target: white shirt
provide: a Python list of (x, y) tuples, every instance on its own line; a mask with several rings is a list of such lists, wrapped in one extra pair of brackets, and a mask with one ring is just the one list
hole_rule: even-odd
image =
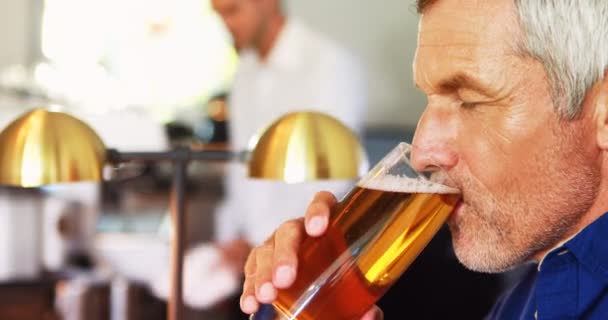
[[(349, 52), (308, 28), (297, 20), (289, 18), (265, 62), (261, 60), (254, 50), (244, 50), (241, 55), (240, 63), (232, 89), (229, 102), (230, 137), (233, 150), (245, 151), (251, 137), (284, 114), (300, 110), (316, 110), (332, 115), (357, 132), (361, 131), (367, 101), (366, 86), (361, 66)], [(328, 190), (340, 194), (352, 185), (353, 181), (329, 181), (287, 185), (282, 182), (247, 179), (244, 165), (230, 164), (226, 181), (226, 198), (216, 213), (216, 237), (220, 242), (232, 240), (241, 237), (256, 245), (261, 243), (284, 221), (304, 214), (307, 205), (317, 191)]]

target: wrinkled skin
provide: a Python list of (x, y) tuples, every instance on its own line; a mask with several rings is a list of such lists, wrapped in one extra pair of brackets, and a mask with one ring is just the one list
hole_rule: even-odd
[[(608, 74), (587, 92), (580, 116), (573, 120), (563, 120), (552, 101), (549, 83), (542, 63), (518, 51), (523, 39), (513, 0), (474, 1), (439, 0), (424, 11), (421, 21), (414, 76), (416, 84), (427, 96), (428, 104), (419, 122), (414, 140), (413, 166), (419, 170), (442, 168), (455, 186), (462, 191), (463, 201), (449, 220), (455, 252), (462, 263), (471, 269), (488, 272), (503, 271), (526, 261), (539, 261), (547, 252), (608, 211), (608, 161), (606, 155), (608, 148)], [(332, 194), (320, 192), (311, 203), (304, 218), (285, 222), (263, 246), (253, 249), (245, 266), (246, 277), (241, 303), (242, 310), (250, 314), (258, 309), (258, 302), (269, 303), (276, 299), (277, 289), (289, 287), (297, 276), (297, 254), (301, 241), (306, 235), (315, 237), (323, 234), (327, 227), (330, 208), (336, 201)]]
[(488, 272), (499, 272), (537, 256), (574, 231), (592, 205), (598, 193), (601, 168), (600, 153), (596, 143), (591, 114), (587, 112), (575, 121), (562, 121), (551, 99), (550, 86), (541, 62), (517, 53), (517, 47), (523, 40), (512, 0), (495, 1), (439, 1), (424, 13), (420, 27), (419, 44), (414, 65), (416, 85), (428, 96), (428, 105), (419, 122), (413, 144), (423, 151), (415, 156), (413, 163), (419, 170), (429, 166), (438, 166), (446, 170), (463, 193), (464, 203), (449, 222), (455, 251), (461, 262), (470, 269)]

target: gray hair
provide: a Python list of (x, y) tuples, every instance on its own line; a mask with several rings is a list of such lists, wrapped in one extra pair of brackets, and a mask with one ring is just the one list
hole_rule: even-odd
[(581, 113), (582, 103), (588, 90), (599, 80), (603, 78), (605, 72), (608, 68), (608, 0), (515, 0), (524, 34), (523, 52), (537, 59), (543, 64), (552, 87), (552, 97), (555, 105), (562, 117), (569, 119), (575, 118)]
[[(568, 119), (574, 119), (581, 113), (583, 101), (587, 92), (596, 82), (604, 77), (604, 73), (608, 70), (608, 0), (514, 0), (524, 35), (524, 39), (519, 52), (537, 59), (543, 64), (551, 85), (553, 103), (562, 117)], [(420, 12), (438, 0), (418, 0), (417, 4)]]

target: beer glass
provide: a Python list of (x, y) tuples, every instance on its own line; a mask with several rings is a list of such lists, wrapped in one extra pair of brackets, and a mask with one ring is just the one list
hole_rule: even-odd
[(367, 174), (357, 184), (344, 198), (331, 209), (328, 229), (321, 238), (305, 238), (300, 249), (296, 282), (289, 289), (279, 290), (277, 300), (271, 305), (265, 305), (250, 319), (257, 320), (359, 320), (400, 276), (406, 270), (444, 223), (461, 198), (460, 191), (446, 184), (447, 174), (438, 169), (432, 172), (417, 172), (409, 165), (413, 147), (405, 143), (400, 143)]

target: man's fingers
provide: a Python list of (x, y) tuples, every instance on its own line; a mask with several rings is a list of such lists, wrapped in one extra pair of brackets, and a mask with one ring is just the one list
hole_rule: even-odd
[(248, 314), (255, 313), (259, 308), (259, 303), (271, 303), (277, 298), (277, 288), (286, 288), (292, 285), (296, 277), (298, 262), (298, 252), (306, 231), (310, 236), (318, 236), (323, 234), (327, 229), (331, 207), (337, 203), (336, 198), (330, 192), (318, 192), (308, 208), (306, 217), (286, 222), (261, 246), (252, 250), (245, 266), (245, 279), (240, 304), (243, 311)]
[(271, 303), (276, 299), (277, 291), (272, 282), (273, 255), (274, 249), (274, 244), (272, 240), (270, 242), (260, 247), (256, 251), (256, 273), (254, 279), (255, 295), (258, 301), (265, 303)]
[(295, 280), (298, 262), (298, 253), (300, 245), (303, 239), (304, 227), (304, 219), (300, 218), (301, 219), (291, 220), (283, 224), (276, 232), (274, 241), (273, 271), (273, 282), (276, 287), (282, 289), (291, 286)]
[(331, 206), (332, 207), (337, 201), (335, 197), (332, 193), (325, 191), (317, 193), (307, 209), (305, 219), (305, 223), (306, 231), (309, 235), (314, 237), (322, 235), (327, 229)]
[(258, 303), (255, 297), (255, 292), (254, 279), (256, 272), (256, 248), (250, 252), (250, 253), (244, 268), (245, 280), (243, 286), (243, 292), (241, 296), (240, 302), (241, 310), (245, 313), (250, 314), (256, 312), (259, 307)]
[(382, 310), (376, 306), (374, 306), (371, 310), (366, 313), (361, 319), (362, 320), (382, 320), (384, 319)]

